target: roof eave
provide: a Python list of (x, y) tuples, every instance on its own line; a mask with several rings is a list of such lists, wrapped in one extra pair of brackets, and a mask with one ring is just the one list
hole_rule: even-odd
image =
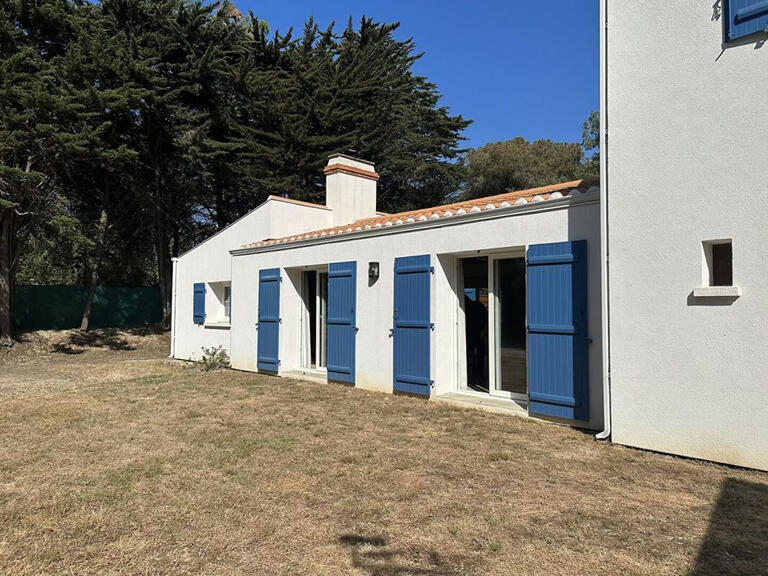
[(383, 235), (388, 235), (438, 227), (450, 226), (470, 222), (495, 219), (520, 214), (540, 212), (561, 209), (572, 205), (589, 204), (599, 202), (600, 198), (600, 192), (581, 193), (577, 196), (565, 196), (561, 198), (523, 204), (514, 204), (507, 207), (498, 207), (491, 210), (458, 214), (452, 216), (400, 224), (350, 232), (341, 233), (283, 242), (267, 245), (242, 248), (230, 250), (230, 254), (234, 256), (240, 256), (258, 253), (283, 250), (312, 245), (359, 239)]

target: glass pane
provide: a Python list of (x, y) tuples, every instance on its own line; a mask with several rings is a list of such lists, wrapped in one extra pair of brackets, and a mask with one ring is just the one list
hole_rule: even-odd
[(327, 363), (327, 334), (328, 330), (327, 319), (328, 281), (328, 274), (322, 271), (319, 275), (319, 298), (320, 302), (319, 311), (319, 323), (320, 327), (319, 332), (319, 367), (326, 367)]
[(523, 258), (510, 258), (496, 261), (496, 311), (495, 325), (497, 389), (518, 394), (527, 394), (526, 331), (525, 264)]
[(304, 272), (305, 286), (305, 302), (309, 322), (308, 331), (304, 341), (306, 346), (307, 336), (309, 343), (309, 361), (312, 368), (316, 367), (317, 357), (317, 327), (317, 294), (316, 287), (317, 273), (314, 271)]
[(489, 389), (489, 365), (488, 330), (489, 326), (488, 303), (489, 296), (488, 283), (488, 257), (477, 257), (462, 259), (462, 265), (464, 296), (463, 308), (464, 316), (466, 359), (466, 382), (469, 389), (487, 393)]

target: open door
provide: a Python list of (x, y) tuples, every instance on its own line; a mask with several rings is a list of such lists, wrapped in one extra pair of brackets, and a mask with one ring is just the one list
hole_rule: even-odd
[(279, 366), (280, 285), (281, 279), (279, 268), (260, 270), (259, 275), (258, 316), (257, 369), (277, 373)]
[(587, 241), (574, 241), (530, 246), (527, 254), (528, 278), (528, 356), (530, 413), (580, 421), (589, 421), (588, 374), (587, 292)]
[(394, 391), (429, 396), (431, 389), (430, 359), (431, 355), (430, 347), (432, 324), (430, 320), (430, 290), (432, 269), (429, 255), (395, 258), (393, 329)]

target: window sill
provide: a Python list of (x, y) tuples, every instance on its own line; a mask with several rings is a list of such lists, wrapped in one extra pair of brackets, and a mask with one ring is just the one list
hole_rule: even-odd
[(693, 292), (693, 296), (697, 298), (736, 298), (741, 296), (741, 290), (739, 286), (703, 286), (694, 288)]
[(227, 330), (231, 328), (230, 322), (226, 321), (222, 321), (218, 322), (208, 322), (204, 324), (204, 328), (209, 329), (225, 329)]

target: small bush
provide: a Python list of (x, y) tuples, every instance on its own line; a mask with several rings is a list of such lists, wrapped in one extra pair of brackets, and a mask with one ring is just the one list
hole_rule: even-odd
[(226, 350), (221, 346), (209, 347), (211, 348), (202, 347), (202, 357), (200, 362), (203, 370), (206, 371), (225, 369), (230, 366), (230, 359)]

